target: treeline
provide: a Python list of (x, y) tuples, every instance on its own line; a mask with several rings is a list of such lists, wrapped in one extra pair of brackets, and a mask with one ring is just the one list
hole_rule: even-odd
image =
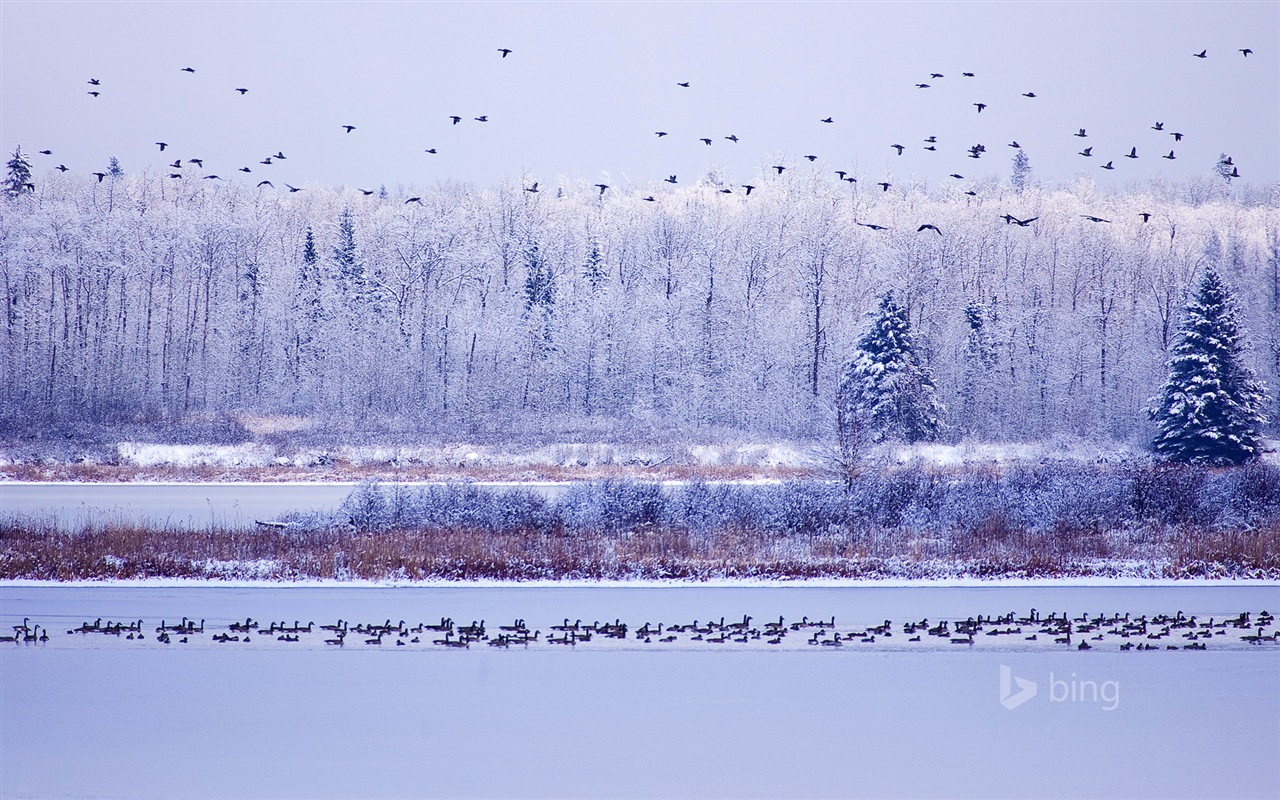
[(1267, 384), (1280, 386), (1280, 206), (1231, 198), (1228, 188), (1162, 187), (1111, 196), (1084, 182), (1056, 191), (986, 185), (977, 193), (852, 189), (837, 181), (789, 175), (764, 181), (750, 196), (722, 193), (713, 176), (690, 188), (601, 193), (584, 182), (530, 193), (518, 182), (487, 189), (458, 185), (384, 196), (313, 186), (292, 194), (214, 181), (168, 181), (155, 175), (90, 178), (50, 175), (35, 192), (0, 200), (0, 280), (6, 307), (0, 342), (0, 421), (49, 429), (71, 423), (164, 425), (229, 413), (314, 415), (350, 430), (377, 424), (443, 435), (630, 435), (654, 430), (828, 439), (836, 382), (879, 295), (891, 288), (905, 309), (944, 406), (947, 439), (1028, 440), (1059, 436), (1128, 438), (1142, 419), (1140, 410), (1161, 385), (1184, 299), (1199, 267), (1211, 262), (1233, 289), (1254, 346), (1251, 365)]

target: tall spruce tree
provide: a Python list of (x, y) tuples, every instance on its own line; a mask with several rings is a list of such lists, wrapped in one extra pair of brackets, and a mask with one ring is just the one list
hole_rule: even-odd
[(11, 196), (17, 196), (34, 189), (31, 176), (31, 165), (19, 146), (12, 157), (7, 163), (7, 173), (4, 184), (6, 192)]
[(1168, 377), (1162, 392), (1152, 399), (1148, 412), (1159, 428), (1153, 444), (1156, 451), (1174, 461), (1219, 465), (1239, 464), (1258, 456), (1266, 391), (1243, 359), (1247, 346), (1238, 320), (1239, 314), (1234, 298), (1212, 265), (1205, 268), (1197, 289), (1187, 304), (1168, 366)]
[(939, 400), (934, 382), (926, 367), (919, 362), (907, 312), (888, 292), (882, 298), (869, 330), (859, 339), (857, 355), (845, 363), (837, 395), (837, 409), (841, 441), (860, 439), (871, 442), (895, 440), (910, 443), (935, 440), (942, 429), (943, 407)]

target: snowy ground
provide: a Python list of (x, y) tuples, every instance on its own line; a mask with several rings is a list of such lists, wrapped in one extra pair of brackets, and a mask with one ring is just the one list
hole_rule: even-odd
[[(1002, 646), (931, 643), (845, 647), (694, 644), (620, 643), (502, 649), (284, 643), (259, 635), (261, 641), (165, 647), (154, 641), (154, 626), (186, 616), (206, 619), (206, 638), (233, 620), (399, 623), (484, 619), (491, 628), (520, 618), (543, 630), (563, 619), (620, 619), (632, 626), (712, 619), (835, 618), (841, 630), (893, 621), (895, 641), (904, 622), (1029, 613), (1231, 616), (1280, 608), (1280, 587), (1274, 584), (886, 586), (503, 586), (361, 587), (36, 585), (0, 584), (0, 634), (29, 617), (54, 631), (48, 644), (0, 646), (0, 796), (1017, 796), (1275, 797), (1280, 787), (1275, 755), (1280, 749), (1280, 646), (1209, 640), (1207, 652), (1117, 652), (1114, 642), (1087, 652), (1001, 635)], [(96, 618), (145, 621), (149, 640), (64, 632)], [(1002, 666), (1012, 689), (1001, 704)], [(1038, 692), (1020, 704), (1028, 680)]]

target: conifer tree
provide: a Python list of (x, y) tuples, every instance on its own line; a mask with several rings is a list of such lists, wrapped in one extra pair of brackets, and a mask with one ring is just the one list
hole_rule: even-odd
[(34, 191), (31, 175), (31, 167), (30, 163), (19, 145), (11, 159), (7, 163), (7, 174), (4, 185), (7, 193), (11, 196), (15, 197), (29, 191)]
[(1211, 264), (1205, 269), (1194, 295), (1188, 301), (1168, 366), (1168, 378), (1160, 394), (1152, 399), (1148, 413), (1159, 429), (1153, 443), (1155, 450), (1173, 461), (1219, 465), (1239, 464), (1259, 455), (1261, 426), (1266, 421), (1262, 411), (1265, 400), (1264, 388), (1243, 359), (1247, 349), (1235, 300)]
[(845, 363), (838, 391), (837, 406), (842, 441), (853, 436), (872, 442), (896, 440), (910, 443), (935, 440), (943, 428), (941, 417), (944, 410), (938, 398), (936, 387), (928, 370), (919, 362), (906, 310), (898, 304), (890, 291), (882, 297), (869, 330), (859, 339), (857, 355)]
[(582, 273), (592, 290), (598, 289), (608, 276), (603, 267), (603, 260), (598, 243), (593, 238), (590, 242), (587, 256)]
[(555, 301), (554, 276), (541, 254), (538, 244), (534, 241), (530, 243), (526, 251), (526, 262), (527, 274), (525, 282), (525, 288), (526, 310), (532, 310), (536, 307), (550, 311)]
[(990, 328), (988, 315), (982, 305), (972, 300), (963, 310), (970, 329), (965, 342), (962, 382), (959, 393), (961, 401), (960, 423), (965, 431), (971, 434), (984, 427), (989, 427), (990, 420), (986, 419), (992, 410), (994, 386), (990, 375), (997, 362), (997, 352)]
[(123, 177), (125, 173), (116, 156), (110, 156), (107, 174), (113, 178), (118, 178)]
[(1015, 191), (1019, 193), (1023, 192), (1029, 183), (1031, 175), (1030, 159), (1020, 147), (1016, 152), (1013, 159), (1012, 172), (1010, 182)]

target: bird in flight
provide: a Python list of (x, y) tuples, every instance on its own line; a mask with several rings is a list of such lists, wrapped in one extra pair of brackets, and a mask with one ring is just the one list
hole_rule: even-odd
[(609, 185), (603, 184), (595, 184), (596, 188), (598, 188), (601, 196), (602, 196), (606, 190), (610, 188)]
[(875, 231), (881, 231), (886, 230), (889, 228), (880, 225), (867, 223), (855, 223), (860, 226), (868, 228)]
[(740, 140), (736, 135), (732, 134), (723, 138), (732, 142), (736, 143)]
[(658, 131), (654, 133), (656, 134), (655, 135), (660, 138), (669, 135), (668, 132), (664, 131)]
[(47, 149), (43, 149), (43, 150), (38, 151), (39, 154), (46, 155), (52, 155), (52, 151)]
[(294, 187), (286, 183), (285, 185), (291, 193), (295, 193), (301, 191), (301, 189), (297, 187)]
[(219, 178), (221, 177), (216, 174), (210, 174), (212, 175), (203, 176), (203, 179), (208, 180), (217, 179), (221, 179)]
[(268, 180), (263, 180), (258, 183), (256, 188), (259, 188), (265, 185), (270, 187), (275, 188), (273, 184)]
[(460, 123), (462, 119), (460, 116), (455, 115), (451, 115), (450, 118), (452, 121), (452, 125), (456, 125)]
[(167, 176), (172, 179), (181, 179), (183, 176), (179, 173), (171, 173)]
[(973, 105), (977, 107), (978, 113), (981, 113), (988, 105), (984, 103), (974, 103)]
[(94, 172), (93, 175), (97, 177), (98, 183), (101, 183), (106, 176), (106, 173), (102, 172)]
[(668, 176), (664, 181), (673, 184), (677, 184), (677, 176), (673, 174)]
[(407, 199), (404, 204), (414, 203), (415, 202), (422, 206), (421, 197), (415, 196)]
[(101, 85), (100, 80), (95, 78), (90, 78), (87, 83), (90, 85), (97, 86)]
[(189, 158), (188, 161), (189, 163), (193, 163), (203, 169), (203, 159), (197, 158)]
[(944, 76), (943, 74), (937, 73), (931, 73), (930, 78), (933, 79), (943, 78)]
[(1022, 94), (1022, 96), (1030, 98), (1035, 98), (1037, 95), (1033, 92), (1027, 92)]
[(1207, 57), (1207, 48), (1197, 53), (1192, 56), (1203, 59)]
[(498, 52), (501, 52), (501, 57), (505, 59), (509, 54), (513, 52), (510, 48), (498, 48)]
[(820, 121), (820, 122), (829, 124), (833, 123), (833, 119), (832, 117), (828, 117), (821, 120)]
[(749, 196), (752, 191), (756, 188), (754, 185), (742, 185), (742, 188), (746, 189), (746, 195)]
[(1083, 138), (1087, 137), (1086, 129), (1082, 128), (1077, 130), (1079, 131), (1073, 136)]
[(1091, 215), (1080, 215), (1084, 218), (1092, 222), (1097, 223), (1109, 223), (1112, 221)]
[(690, 82), (678, 82), (677, 85), (684, 88), (689, 88), (690, 86)]
[(931, 136), (923, 140), (925, 143), (932, 144), (936, 143), (937, 141), (936, 135), (931, 135)]
[(195, 73), (195, 69), (190, 67), (185, 67), (180, 70), (181, 71), (193, 74)]
[(923, 89), (931, 88), (931, 85), (926, 83), (915, 83), (916, 88)]
[(964, 179), (964, 176), (957, 173), (952, 173), (948, 176), (955, 179), (962, 180)]
[(1133, 159), (1137, 159), (1138, 157), (1136, 150), (1136, 146), (1131, 148), (1131, 152), (1123, 157)]
[(1102, 165), (1103, 169), (1111, 170), (1115, 169), (1112, 161), (1108, 161), (1106, 164)]
[(804, 158), (805, 158), (811, 162), (812, 162), (816, 161), (817, 157), (816, 155), (805, 155)]
[(887, 192), (889, 188), (890, 188), (892, 184), (888, 182), (880, 182), (876, 184), (881, 187), (883, 192)]
[(489, 121), (487, 115), (481, 115), (474, 118), (475, 121), (485, 123)]
[(1015, 139), (1008, 144), (1008, 146), (1017, 149), (1021, 149), (1021, 146)]
[(429, 154), (437, 154), (437, 149), (435, 148), (429, 148), (424, 151), (425, 152)]
[(235, 90), (243, 96), (244, 95), (248, 92), (248, 88), (236, 88)]
[(729, 194), (732, 193), (732, 189), (727, 187), (719, 190), (720, 194), (721, 193)]
[(1152, 127), (1151, 129), (1157, 131), (1164, 131), (1164, 123), (1157, 121)]
[(651, 195), (642, 198), (643, 200), (648, 202), (652, 202), (657, 201), (655, 197)]
[(1148, 223), (1152, 215), (1150, 212), (1139, 212), (1138, 215), (1142, 217), (1143, 223)]
[(1176, 157), (1172, 149), (1169, 154), (1161, 157), (1169, 160), (1175, 160)]
[(847, 174), (847, 171), (841, 170), (836, 170), (835, 172), (840, 180), (844, 180)]
[(250, 173), (253, 171), (248, 167), (247, 166), (239, 168), (239, 171), (246, 173)]
[(1034, 217), (1024, 220), (1019, 219), (1007, 213), (1003, 215), (1007, 225), (1008, 224), (1015, 224), (1023, 227), (1027, 227), (1039, 217)]
[(939, 235), (941, 235), (941, 230), (934, 225), (926, 223), (919, 226), (916, 232), (922, 232), (925, 230), (932, 230)]
[(340, 127), (344, 128), (345, 132), (349, 134), (351, 132), (356, 129), (356, 126), (350, 125), (343, 125)]
[(904, 146), (899, 144), (893, 144), (889, 147), (896, 149), (899, 156), (901, 156), (904, 150)]
[(272, 165), (272, 157), (268, 156), (263, 160), (258, 163), (266, 165)]
[(1254, 52), (1248, 48), (1244, 48), (1239, 50), (1243, 55), (1246, 59), (1247, 57)]
[(1080, 151), (1079, 155), (1087, 157), (1091, 157), (1092, 155), (1091, 151), (1093, 147), (1086, 147), (1084, 150)]
[(287, 160), (285, 155), (280, 150), (272, 157), (279, 160)]
[(1169, 132), (1175, 138), (1175, 142), (1179, 142), (1183, 139), (1184, 134), (1180, 132)]
[(181, 169), (182, 165), (181, 163), (181, 159), (177, 159), (171, 164), (169, 166), (175, 169)]
[(701, 138), (698, 140), (702, 142), (706, 145), (709, 146), (712, 144), (712, 140), (709, 138)]
[(169, 143), (163, 142), (154, 142), (158, 147), (162, 153), (167, 147)]
[(538, 182), (534, 182), (530, 187), (525, 187), (526, 192), (536, 193), (540, 191), (538, 187)]
[(67, 172), (69, 168), (62, 164), (55, 168), (61, 172)]
[(771, 168), (775, 169), (778, 175), (781, 175), (787, 167), (782, 165), (772, 165)]
[(87, 94), (88, 94), (96, 98), (96, 97), (100, 96), (101, 93), (97, 91), (88, 91)]
[(970, 72), (963, 72), (962, 75), (964, 77), (971, 77), (969, 78), (975, 77), (974, 73)]

